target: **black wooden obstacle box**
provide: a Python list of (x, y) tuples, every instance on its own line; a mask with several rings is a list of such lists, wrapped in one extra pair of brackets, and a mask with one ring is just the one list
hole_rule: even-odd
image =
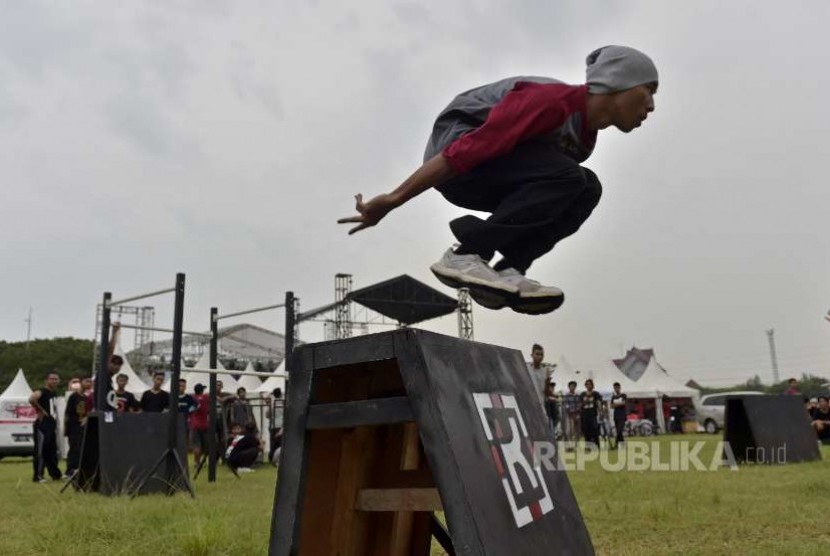
[[(158, 465), (152, 475), (147, 476), (167, 450), (170, 421), (168, 413), (136, 413), (94, 412), (89, 415), (83, 441), (79, 476), (75, 482), (80, 488), (108, 495), (127, 494), (167, 493), (187, 487), (183, 482), (187, 480), (167, 462)], [(181, 462), (187, 462), (184, 419), (179, 422), (178, 443), (178, 454)]]
[(729, 446), (736, 461), (744, 463), (779, 464), (817, 460), (821, 459), (816, 435), (804, 406), (801, 396), (779, 395), (752, 395), (727, 397), (725, 411), (724, 442)]
[[(565, 473), (542, 464), (532, 453), (535, 441), (554, 441), (519, 351), (408, 329), (391, 332), (302, 346), (290, 358), (283, 448), (272, 523), (270, 555), (282, 555), (428, 555), (433, 535), (451, 554), (480, 555), (593, 554), (591, 541)], [(433, 515), (441, 509), (445, 515), (447, 531)]]

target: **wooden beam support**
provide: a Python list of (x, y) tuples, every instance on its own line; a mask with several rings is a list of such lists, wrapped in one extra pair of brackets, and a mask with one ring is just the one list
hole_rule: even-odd
[(403, 489), (361, 489), (358, 493), (355, 508), (360, 511), (369, 512), (424, 512), (443, 511), (442, 503), (437, 488), (405, 488)]
[(309, 406), (306, 429), (311, 430), (347, 428), (362, 426), (383, 425), (414, 422), (414, 415), (408, 398), (404, 396), (337, 403), (315, 404)]

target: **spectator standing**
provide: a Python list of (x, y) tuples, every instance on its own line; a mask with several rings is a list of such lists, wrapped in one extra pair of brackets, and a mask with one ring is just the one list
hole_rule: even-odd
[(252, 408), (246, 397), (247, 393), (244, 387), (237, 388), (237, 397), (232, 401), (230, 409), (231, 411), (230, 419), (232, 423), (237, 423), (245, 427), (249, 424), (253, 423), (255, 428), (256, 425)]
[(550, 381), (548, 381), (545, 391), (545, 408), (552, 430), (554, 438), (556, 438), (556, 434), (559, 418), (559, 403), (555, 389), (557, 383)]
[(187, 393), (186, 390), (187, 383), (186, 379), (180, 379), (179, 381), (177, 407), (178, 412), (183, 415), (187, 423), (188, 423), (190, 415), (196, 411), (198, 406), (193, 396)]
[(43, 473), (47, 470), (52, 479), (57, 480), (62, 477), (58, 464), (57, 427), (56, 390), (60, 382), (59, 374), (51, 371), (46, 377), (44, 386), (33, 391), (29, 398), (29, 403), (35, 409), (37, 414), (33, 427), (34, 444), (33, 455), (33, 482), (46, 482)]
[(153, 376), (153, 383), (152, 388), (143, 393), (140, 402), (140, 407), (143, 412), (154, 412), (158, 413), (163, 412), (169, 409), (169, 394), (162, 389), (165, 376), (164, 372), (156, 371)]
[(194, 388), (195, 395), (193, 397), (196, 404), (196, 410), (191, 414), (190, 425), (190, 434), (191, 444), (193, 451), (195, 463), (197, 467), (201, 464), (203, 454), (207, 454), (209, 448), (208, 439), (210, 404), (210, 396), (204, 392), (206, 387), (201, 384), (196, 384)]
[(783, 394), (788, 395), (802, 395), (798, 388), (798, 382), (796, 378), (789, 378), (788, 381), (788, 387)]
[(66, 476), (70, 477), (77, 471), (80, 461), (80, 456), (84, 427), (91, 407), (86, 396), (81, 393), (91, 388), (92, 382), (91, 377), (84, 377), (79, 381), (80, 391), (73, 391), (68, 398), (64, 413), (64, 435), (67, 439), (68, 445), (68, 450), (66, 462)]
[(577, 381), (570, 381), (568, 384), (568, 391), (564, 394), (563, 399), (564, 411), (565, 439), (569, 444), (565, 450), (574, 450), (579, 440), (581, 424), (580, 423), (581, 399), (576, 391)]
[(818, 406), (813, 410), (811, 415), (812, 421), (812, 425), (815, 430), (819, 440), (823, 443), (830, 443), (830, 399), (826, 396), (818, 396)]
[(128, 384), (129, 378), (126, 374), (120, 373), (116, 377), (116, 385), (115, 398), (117, 405), (117, 409), (118, 413), (131, 412), (140, 412), (140, 407), (138, 401), (134, 395), (130, 392), (126, 391), (126, 385)]
[(551, 368), (544, 364), (544, 348), (538, 344), (533, 344), (531, 352), (531, 360), (527, 365), (528, 372), (533, 386), (540, 403), (544, 405), (546, 388), (546, 385), (550, 380), (552, 372)]
[(625, 424), (627, 412), (627, 395), (621, 391), (621, 387), (620, 383), (616, 382), (613, 385), (613, 393), (611, 397), (611, 404), (613, 411), (613, 416), (616, 433), (616, 441), (618, 445), (624, 441), (623, 432)]
[(599, 444), (599, 411), (601, 410), (602, 398), (600, 394), (594, 390), (593, 380), (589, 379), (584, 382), (586, 389), (580, 396), (581, 408), (580, 418), (582, 427), (582, 432), (586, 443), (592, 443), (597, 447)]
[(277, 464), (278, 458), (274, 455), (281, 449), (284, 411), (284, 400), (281, 388), (275, 388), (272, 392), (269, 402), (269, 407), (267, 415), (269, 419), (270, 444), (269, 448), (268, 461)]

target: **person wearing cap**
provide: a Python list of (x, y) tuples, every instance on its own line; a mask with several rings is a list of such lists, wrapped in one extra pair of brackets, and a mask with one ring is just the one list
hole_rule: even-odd
[[(590, 156), (596, 144), (597, 131), (613, 126), (626, 133), (640, 126), (655, 107), (653, 98), (658, 88), (658, 72), (648, 55), (629, 47), (612, 45), (597, 49), (587, 56), (586, 83), (574, 86), (547, 77), (511, 77), (460, 93), (438, 116), (426, 148), (423, 165), (393, 191), (364, 201), (361, 193), (355, 196), (357, 215), (339, 219), (338, 223), (355, 223), (349, 234), (374, 226), (392, 210), (425, 191), (434, 187), (451, 203), (462, 208), (490, 213), (486, 219), (467, 214), (450, 222), (450, 228), (458, 241), (430, 268), (439, 280), (452, 288), (468, 287), (475, 302), (494, 310), (508, 306), (520, 313), (537, 314), (549, 312), (561, 306), (565, 296), (559, 288), (546, 286), (525, 276), (532, 263), (579, 229), (600, 200), (602, 187), (595, 173), (580, 165)], [(498, 251), (502, 257), (494, 266), (488, 265)]]

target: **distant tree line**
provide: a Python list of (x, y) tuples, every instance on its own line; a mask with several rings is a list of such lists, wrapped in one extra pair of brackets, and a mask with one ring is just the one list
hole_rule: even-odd
[(33, 389), (42, 385), (47, 373), (55, 371), (61, 375), (62, 383), (60, 392), (70, 377), (89, 375), (92, 368), (93, 344), (91, 340), (63, 337), (65, 338), (37, 339), (28, 342), (12, 342), (0, 341), (0, 393), (8, 386), (19, 369), (23, 369), (27, 380)]
[(788, 382), (789, 378), (796, 378), (798, 381), (798, 390), (806, 397), (812, 398), (821, 395), (829, 395), (830, 391), (826, 385), (830, 382), (827, 378), (816, 375), (810, 372), (806, 372), (800, 376), (788, 377), (778, 383), (765, 385), (757, 375), (743, 383), (731, 387), (713, 388), (701, 388), (700, 395), (740, 390), (743, 391), (756, 391), (768, 394), (783, 394), (788, 387)]

